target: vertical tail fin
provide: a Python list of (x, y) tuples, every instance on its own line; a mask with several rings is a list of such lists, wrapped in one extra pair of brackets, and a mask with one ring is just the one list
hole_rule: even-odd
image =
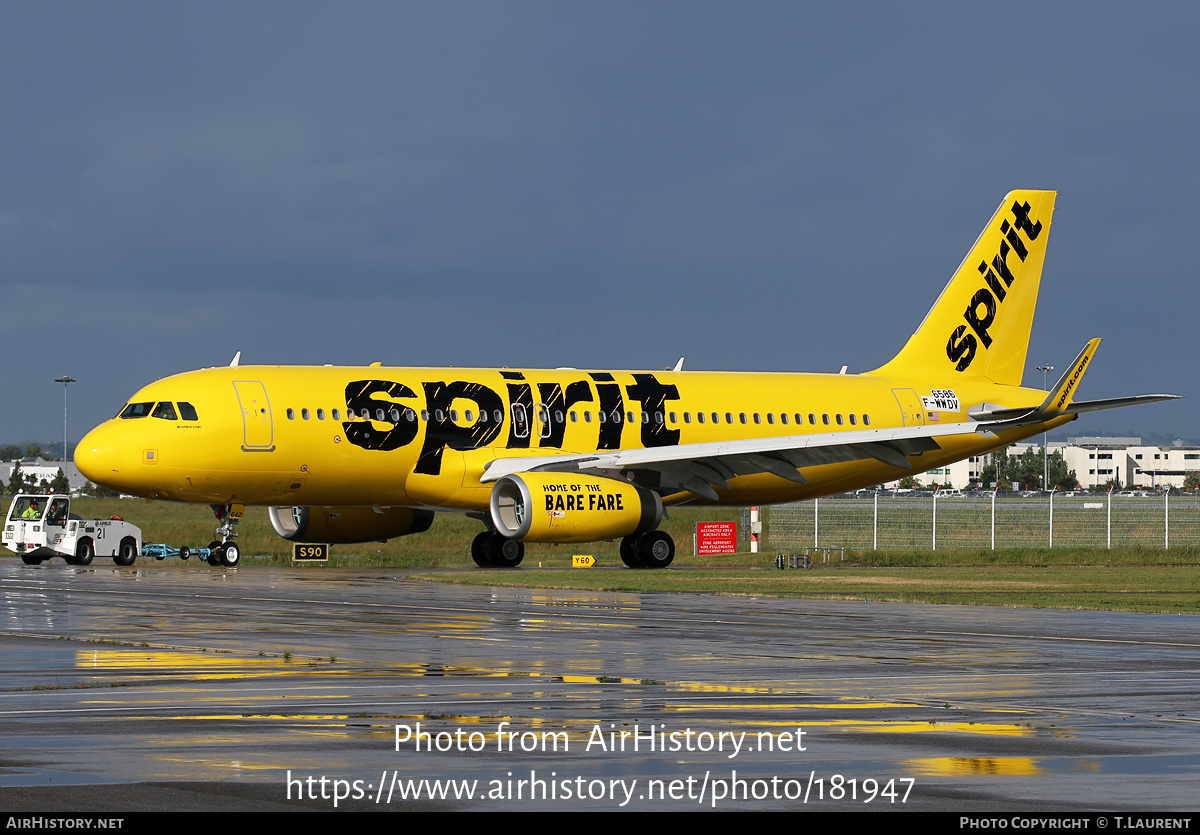
[(898, 355), (871, 374), (896, 377), (934, 375), (949, 382), (960, 376), (984, 377), (998, 384), (1019, 385), (1022, 379), (1056, 193), (1051, 191), (1020, 190), (1009, 192), (928, 314)]

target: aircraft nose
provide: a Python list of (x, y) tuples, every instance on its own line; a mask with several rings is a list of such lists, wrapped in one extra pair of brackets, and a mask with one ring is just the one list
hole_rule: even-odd
[(83, 475), (93, 483), (116, 489), (122, 488), (122, 474), (128, 474), (129, 467), (125, 459), (129, 457), (128, 445), (123, 442), (119, 432), (108, 422), (97, 427), (86, 434), (76, 447), (74, 455), (75, 464)]

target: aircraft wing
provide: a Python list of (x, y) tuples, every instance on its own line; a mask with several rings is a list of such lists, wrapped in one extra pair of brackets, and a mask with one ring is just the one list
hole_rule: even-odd
[(489, 463), (480, 481), (489, 483), (509, 474), (536, 471), (582, 472), (610, 476), (626, 472), (638, 483), (664, 495), (686, 491), (715, 501), (719, 498), (713, 487), (728, 488), (730, 477), (767, 473), (798, 483), (807, 481), (799, 470), (805, 467), (857, 460), (874, 459), (901, 469), (914, 469), (907, 456), (940, 448), (934, 438), (970, 434), (990, 434), (1004, 422), (964, 422), (725, 441), (591, 453), (499, 458)]
[[(685, 491), (715, 501), (719, 498), (714, 488), (729, 489), (729, 478), (767, 473), (798, 483), (807, 483), (801, 469), (817, 465), (873, 459), (905, 471), (915, 469), (908, 456), (941, 448), (935, 438), (976, 434), (993, 437), (1000, 430), (1044, 422), (1068, 414), (1173, 399), (1175, 395), (1145, 395), (1105, 400), (1071, 402), (1061, 395), (1069, 374), (1077, 384), (1079, 374), (1068, 373), (1040, 406), (1025, 408), (972, 408), (968, 420), (963, 422), (748, 439), (587, 453), (496, 458), (486, 468), (480, 482), (493, 482), (508, 474), (539, 471), (580, 472), (610, 477), (623, 475), (663, 496)], [(1093, 342), (1085, 352), (1095, 351)]]

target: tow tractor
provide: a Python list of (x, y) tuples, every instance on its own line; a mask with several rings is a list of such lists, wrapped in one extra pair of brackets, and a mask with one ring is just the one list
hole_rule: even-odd
[(141, 529), (116, 516), (105, 519), (85, 519), (70, 512), (70, 495), (18, 494), (12, 502), (0, 541), (4, 547), (18, 554), (26, 565), (35, 565), (59, 555), (72, 565), (89, 565), (96, 556), (111, 557), (117, 565), (128, 566), (134, 563), (141, 550), (142, 536)]

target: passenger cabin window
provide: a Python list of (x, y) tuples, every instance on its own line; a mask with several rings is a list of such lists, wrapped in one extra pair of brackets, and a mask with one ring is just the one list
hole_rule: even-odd
[(295, 416), (294, 409), (292, 408), (288, 408), (286, 413), (289, 420), (294, 420)]
[(140, 418), (148, 416), (152, 410), (154, 405), (151, 401), (141, 403), (131, 403), (127, 405), (120, 415), (120, 419)]
[(301, 413), (302, 419), (306, 421), (310, 419), (310, 414), (308, 408), (302, 408)]
[(153, 412), (152, 417), (173, 421), (178, 420), (174, 406), (171, 402), (162, 402), (157, 404)]
[(198, 415), (191, 403), (180, 401), (178, 405), (181, 420), (192, 422), (198, 421)]

